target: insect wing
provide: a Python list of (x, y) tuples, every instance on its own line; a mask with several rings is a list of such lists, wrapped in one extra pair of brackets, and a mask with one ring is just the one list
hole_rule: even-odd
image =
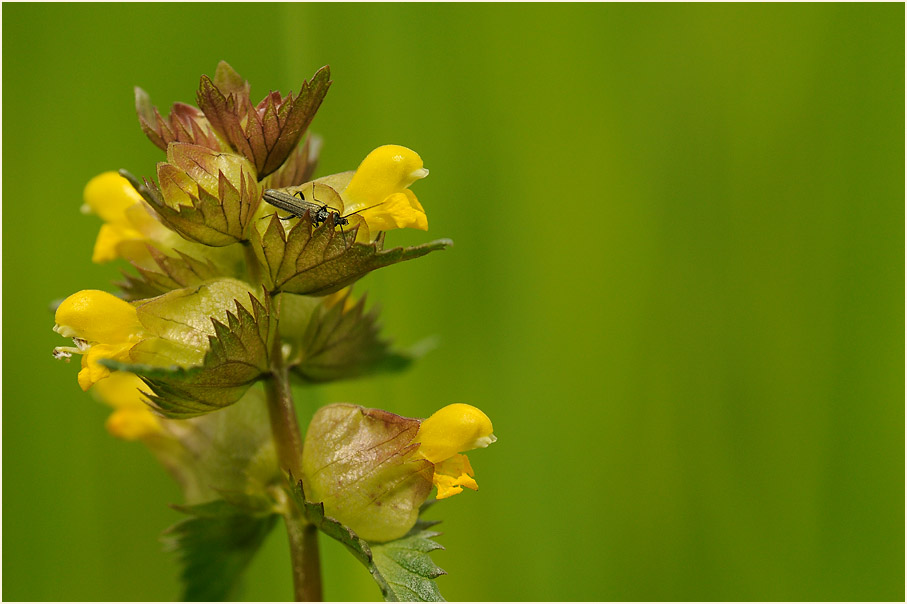
[(278, 208), (286, 211), (298, 216), (302, 216), (308, 209), (313, 217), (323, 207), (275, 189), (269, 189), (264, 192), (263, 197), (264, 201)]

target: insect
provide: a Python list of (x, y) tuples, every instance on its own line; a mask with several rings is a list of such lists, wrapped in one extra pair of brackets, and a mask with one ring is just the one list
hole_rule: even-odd
[[(273, 189), (265, 190), (263, 197), (266, 202), (280, 209), (290, 212), (292, 216), (280, 219), (285, 220), (295, 217), (300, 217), (308, 210), (313, 224), (316, 228), (332, 218), (334, 226), (349, 226), (349, 217), (373, 208), (380, 204), (342, 215), (330, 206), (319, 201), (315, 196), (315, 186), (313, 182), (311, 194), (312, 201), (307, 200), (301, 189), (292, 195)], [(328, 187), (324, 186), (329, 195), (337, 196), (335, 192)]]
[[(327, 205), (306, 200), (305, 196), (301, 190), (292, 195), (273, 189), (268, 189), (263, 193), (264, 201), (280, 209), (290, 212), (293, 216), (285, 218), (300, 217), (308, 210), (314, 226), (319, 226), (332, 217), (335, 226), (349, 225), (348, 219)], [(318, 201), (315, 197), (315, 188), (313, 184), (311, 197), (312, 201)]]

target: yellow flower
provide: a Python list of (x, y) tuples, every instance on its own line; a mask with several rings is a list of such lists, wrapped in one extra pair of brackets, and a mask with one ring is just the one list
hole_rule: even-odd
[(91, 213), (100, 217), (104, 222), (97, 236), (92, 257), (93, 262), (102, 263), (122, 258), (145, 268), (157, 270), (158, 266), (148, 249), (149, 244), (164, 253), (170, 253), (177, 249), (194, 257), (222, 261), (224, 266), (233, 266), (240, 251), (223, 248), (213, 248), (188, 241), (159, 221), (158, 217), (129, 182), (116, 172), (105, 172), (90, 180), (83, 192), (85, 203), (82, 207), (83, 213)]
[(104, 220), (95, 243), (92, 259), (95, 263), (107, 262), (121, 257), (136, 261), (150, 259), (144, 243), (149, 240), (149, 234), (163, 228), (148, 211), (141, 197), (127, 180), (115, 172), (105, 172), (94, 178), (86, 185), (84, 192), (85, 205), (81, 208), (84, 213), (94, 213)]
[(485, 447), (496, 441), (490, 419), (480, 410), (470, 405), (459, 403), (444, 407), (422, 422), (414, 442), (421, 443), (415, 455), (429, 461), (435, 466), (433, 481), (438, 490), (436, 499), (443, 499), (462, 492), (464, 486), (476, 491), (479, 487), (474, 479), (474, 472), (466, 456), (462, 452)]
[(340, 194), (340, 200), (330, 199), (331, 195), (324, 190), (320, 191), (310, 183), (298, 187), (309, 201), (330, 206), (359, 228), (357, 240), (361, 242), (370, 241), (377, 232), (400, 228), (412, 228), (427, 230), (428, 226), (425, 211), (415, 195), (408, 187), (416, 181), (428, 175), (429, 171), (423, 167), (422, 159), (416, 152), (398, 145), (385, 145), (375, 149), (363, 160), (356, 171), (331, 175), (315, 180), (314, 185), (325, 185)]
[(118, 371), (97, 383), (91, 388), (91, 392), (99, 399), (113, 408), (114, 412), (107, 418), (106, 427), (112, 436), (125, 440), (137, 440), (159, 434), (162, 429), (160, 421), (144, 401), (140, 389), (148, 389), (139, 377), (131, 373)]
[(83, 290), (69, 297), (61, 303), (56, 312), (54, 331), (65, 337), (73, 338), (76, 347), (59, 347), (54, 350), (55, 357), (68, 357), (74, 353), (82, 355), (82, 368), (78, 376), (79, 385), (84, 390), (110, 375), (110, 370), (99, 363), (101, 359), (129, 361), (129, 350), (143, 338), (145, 331), (138, 318), (135, 307), (124, 301), (106, 292), (97, 290)]

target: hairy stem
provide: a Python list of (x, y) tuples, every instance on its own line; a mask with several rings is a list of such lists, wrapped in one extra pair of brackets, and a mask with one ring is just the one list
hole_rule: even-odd
[[(291, 473), (296, 480), (301, 478), (302, 441), (287, 370), (280, 345), (280, 335), (275, 333), (275, 342), (271, 356), (271, 374), (265, 385), (271, 427), (281, 469)], [(284, 515), (289, 540), (294, 588), (295, 601), (322, 601), (322, 593), (319, 556), (316, 527), (307, 523), (299, 510), (292, 505)]]

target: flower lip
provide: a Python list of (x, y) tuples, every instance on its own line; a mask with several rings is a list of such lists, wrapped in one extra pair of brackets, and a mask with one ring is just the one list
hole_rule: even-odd
[(58, 307), (55, 313), (55, 322), (54, 331), (65, 337), (75, 337), (91, 342), (102, 342), (107, 343), (133, 341), (138, 341), (143, 328), (137, 317), (135, 308), (127, 302), (106, 292), (97, 290), (84, 290), (66, 298)]
[(76, 329), (66, 325), (54, 324), (53, 331), (64, 337), (69, 338), (75, 338), (77, 333)]
[(413, 171), (410, 173), (411, 183), (423, 178), (427, 177), (429, 174), (429, 170), (423, 167)]
[(480, 437), (475, 440), (474, 444), (474, 448), (485, 448), (491, 444), (497, 441), (497, 437), (493, 434), (488, 434), (490, 435)]

